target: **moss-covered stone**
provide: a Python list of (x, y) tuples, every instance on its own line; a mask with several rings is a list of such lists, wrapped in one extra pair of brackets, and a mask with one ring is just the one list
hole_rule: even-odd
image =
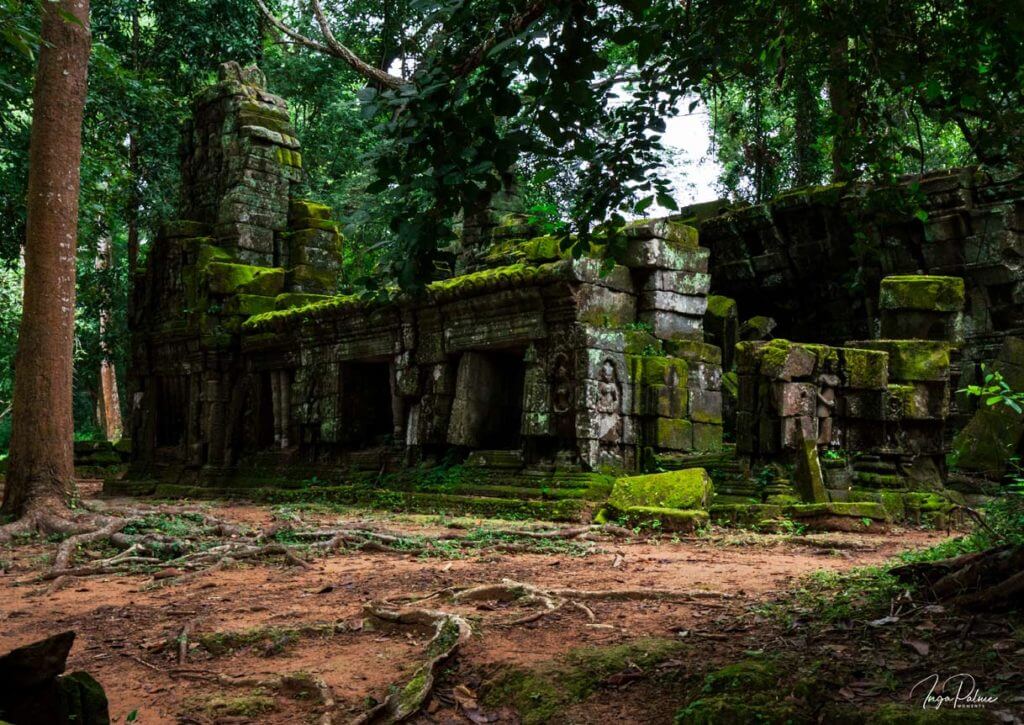
[(881, 351), (852, 347), (839, 348), (841, 374), (845, 385), (851, 388), (869, 390), (884, 390), (889, 381), (888, 354)]
[(964, 280), (959, 277), (922, 275), (888, 276), (881, 281), (879, 304), (882, 309), (908, 309), (941, 312), (957, 312), (962, 309), (965, 298), (965, 289)]
[(619, 510), (626, 510), (632, 507), (640, 506), (687, 510), (706, 509), (713, 493), (713, 485), (710, 477), (704, 468), (693, 468), (684, 470), (619, 478), (615, 483), (608, 504)]
[(630, 526), (637, 526), (657, 529), (668, 532), (690, 533), (705, 526), (710, 518), (706, 510), (687, 510), (650, 506), (633, 506), (624, 510), (622, 514)]
[(329, 301), (332, 296), (319, 294), (289, 292), (278, 295), (275, 299), (274, 308), (278, 310), (283, 310), (297, 307), (301, 307), (319, 302)]
[(679, 725), (718, 725), (722, 723), (760, 723), (783, 725), (800, 721), (798, 706), (785, 687), (780, 686), (781, 675), (770, 663), (761, 660), (749, 659), (729, 665), (707, 675), (702, 693), (676, 715), (675, 722)]
[(888, 356), (889, 381), (894, 382), (943, 381), (949, 379), (950, 347), (949, 342), (920, 340), (870, 340), (854, 343), (857, 348), (886, 352)]
[(678, 385), (687, 380), (688, 374), (688, 366), (685, 360), (675, 357), (650, 355), (637, 358), (634, 368), (637, 372), (633, 382), (640, 385)]
[(308, 200), (296, 199), (291, 199), (289, 205), (289, 220), (293, 221), (313, 219), (318, 220), (330, 220), (332, 216), (332, 212), (329, 206)]
[(716, 317), (722, 318), (737, 317), (737, 305), (734, 299), (725, 296), (712, 294), (707, 297), (708, 304), (706, 313)]
[(671, 339), (665, 341), (665, 348), (669, 355), (685, 359), (690, 362), (705, 362), (720, 365), (722, 361), (722, 352), (719, 347), (701, 341), (689, 339)]
[(888, 515), (884, 507), (879, 503), (862, 501), (858, 502), (847, 501), (822, 503), (798, 504), (785, 507), (784, 514), (789, 517), (796, 519), (803, 519), (827, 516), (838, 516), (870, 519), (876, 521), (888, 521)]
[(275, 308), (275, 298), (266, 296), (246, 294), (238, 294), (228, 300), (223, 307), (223, 311), (227, 314), (243, 315), (247, 317), (253, 315), (273, 311)]
[(211, 262), (205, 266), (206, 277), (210, 291), (216, 294), (229, 295), (244, 293), (273, 297), (282, 292), (284, 284), (284, 270), (280, 268), (272, 268), (224, 262)]
[(644, 424), (645, 436), (645, 442), (653, 447), (677, 451), (687, 451), (693, 449), (693, 431), (694, 425), (691, 421), (681, 418), (673, 418), (659, 417), (648, 421)]

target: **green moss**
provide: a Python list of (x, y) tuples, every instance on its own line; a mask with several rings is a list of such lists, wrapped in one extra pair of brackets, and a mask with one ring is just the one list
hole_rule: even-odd
[(284, 284), (284, 270), (280, 268), (272, 268), (224, 262), (209, 262), (204, 269), (210, 291), (217, 294), (230, 295), (245, 293), (267, 296), (275, 296), (282, 291)]
[(883, 352), (867, 349), (843, 347), (839, 349), (841, 362), (841, 371), (844, 382), (847, 387), (858, 389), (879, 390), (885, 389), (889, 379), (888, 356)]
[(274, 309), (283, 310), (297, 307), (301, 307), (320, 302), (328, 301), (332, 299), (332, 295), (325, 295), (309, 293), (303, 293), (289, 292), (278, 295), (275, 299)]
[(705, 526), (709, 519), (708, 512), (703, 510), (688, 510), (651, 506), (632, 506), (622, 512), (630, 526), (638, 526), (657, 529), (669, 532), (692, 532)]
[(334, 314), (365, 309), (374, 304), (357, 295), (338, 295), (322, 297), (318, 295), (316, 301), (300, 306), (281, 309), (252, 316), (243, 323), (242, 329), (247, 332), (253, 333), (285, 330), (297, 322), (306, 319), (313, 319), (322, 314)]
[(935, 709), (926, 709), (918, 705), (906, 705), (895, 703), (887, 703), (870, 712), (860, 711), (856, 713), (850, 713), (851, 721), (870, 722), (876, 725), (949, 725), (993, 723), (993, 718), (985, 711), (950, 707)]
[(680, 418), (673, 418), (659, 417), (646, 425), (646, 438), (645, 443), (654, 447), (672, 450), (690, 450), (694, 447), (693, 440), (694, 425), (691, 421)]
[(889, 379), (894, 382), (941, 381), (948, 379), (950, 362), (950, 344), (943, 341), (909, 340), (869, 340), (856, 343), (859, 348), (887, 352), (889, 357)]
[(555, 660), (529, 668), (505, 667), (486, 683), (482, 691), (484, 704), (489, 707), (510, 706), (517, 711), (524, 725), (537, 725), (554, 721), (560, 713), (573, 704), (582, 701), (597, 690), (604, 679), (634, 665), (646, 670), (680, 653), (685, 648), (681, 642), (665, 639), (648, 638), (612, 647), (586, 647), (574, 649)]
[(709, 512), (711, 519), (717, 523), (725, 523), (743, 526), (751, 526), (766, 520), (782, 518), (782, 506), (772, 504), (750, 503), (714, 503), (710, 508)]
[(965, 295), (964, 281), (961, 277), (921, 275), (887, 276), (881, 282), (879, 303), (882, 309), (910, 309), (941, 312), (959, 312), (964, 305)]
[(718, 318), (733, 318), (737, 317), (737, 305), (735, 300), (726, 296), (716, 295), (708, 295), (707, 300), (708, 304), (706, 314)]
[(796, 704), (786, 688), (780, 687), (781, 676), (770, 663), (760, 660), (748, 659), (729, 665), (707, 675), (702, 693), (677, 714), (675, 722), (681, 725), (717, 725), (721, 723), (772, 723), (785, 724), (799, 721)]
[(608, 504), (620, 510), (624, 510), (637, 506), (643, 506), (685, 510), (706, 509), (713, 493), (712, 481), (704, 468), (693, 468), (683, 470), (637, 476), (624, 477), (616, 480)]
[(186, 238), (205, 237), (209, 235), (211, 231), (209, 226), (199, 222), (188, 220), (169, 220), (161, 225), (159, 235), (162, 238)]
[(308, 200), (296, 199), (292, 199), (289, 204), (289, 220), (296, 220), (314, 219), (319, 220), (330, 220), (332, 216), (332, 211), (329, 206)]
[(665, 349), (670, 355), (685, 359), (690, 362), (706, 362), (720, 365), (722, 361), (722, 353), (720, 347), (697, 340), (687, 339), (674, 339), (665, 341)]
[(858, 518), (865, 518), (880, 521), (887, 521), (889, 518), (885, 508), (880, 503), (859, 501), (855, 502), (840, 502), (797, 504), (785, 507), (784, 514), (789, 517), (799, 519), (827, 516), (834, 516)]
[(255, 718), (276, 710), (276, 701), (270, 696), (250, 694), (251, 695), (194, 697), (186, 699), (184, 703), (187, 709), (200, 712), (211, 718)]
[(654, 355), (648, 355), (633, 359), (634, 384), (651, 386), (658, 385), (679, 385), (686, 381), (688, 376), (688, 366), (686, 361), (680, 358)]

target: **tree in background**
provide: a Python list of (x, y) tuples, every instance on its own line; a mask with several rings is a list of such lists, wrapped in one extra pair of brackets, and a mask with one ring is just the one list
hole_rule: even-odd
[(41, 526), (45, 517), (66, 509), (74, 489), (72, 393), (72, 364), (75, 309), (75, 276), (82, 119), (86, 93), (90, 41), (88, 0), (62, 0), (42, 5), (42, 40), (34, 89), (27, 204), (24, 293), (15, 369), (10, 458), (2, 507), (5, 514), (23, 517), (20, 525)]

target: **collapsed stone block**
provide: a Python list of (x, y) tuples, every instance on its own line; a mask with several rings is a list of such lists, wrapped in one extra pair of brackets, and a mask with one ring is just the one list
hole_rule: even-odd
[(689, 510), (698, 509), (706, 510), (713, 493), (712, 481), (706, 470), (701, 467), (664, 473), (625, 477), (616, 479), (608, 504), (617, 509), (624, 510), (634, 506), (650, 506), (664, 508)]

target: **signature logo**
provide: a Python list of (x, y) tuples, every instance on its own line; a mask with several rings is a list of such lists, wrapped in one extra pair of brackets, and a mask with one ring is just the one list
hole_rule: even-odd
[(946, 706), (956, 709), (979, 709), (995, 703), (999, 697), (984, 694), (978, 689), (975, 678), (971, 674), (959, 673), (942, 680), (938, 674), (931, 675), (918, 682), (911, 690), (911, 698), (923, 696), (922, 709), (939, 709)]

